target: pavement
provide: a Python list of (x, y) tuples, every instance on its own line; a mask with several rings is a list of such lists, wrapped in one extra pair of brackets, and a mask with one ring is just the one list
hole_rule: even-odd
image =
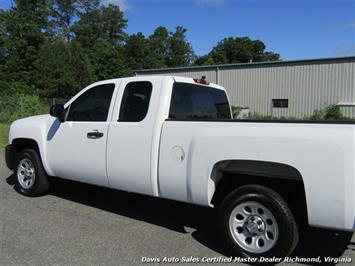
[[(118, 191), (54, 178), (49, 195), (34, 198), (22, 196), (14, 188), (15, 176), (5, 167), (3, 154), (0, 155), (0, 265), (141, 265), (142, 261), (167, 259), (171, 262), (186, 260), (219, 260), (226, 257), (216, 231), (214, 213), (212, 209)], [(315, 258), (319, 256), (324, 262), (324, 257), (342, 258), (355, 261), (355, 238), (351, 233), (339, 232), (321, 229), (313, 229), (305, 231), (296, 250), (292, 255), (293, 258)]]

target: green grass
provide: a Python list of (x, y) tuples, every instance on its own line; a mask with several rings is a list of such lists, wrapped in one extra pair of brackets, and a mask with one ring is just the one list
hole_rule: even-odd
[(8, 140), (8, 134), (9, 126), (10, 126), (9, 124), (1, 123), (0, 124), (0, 151), (1, 153), (4, 149), (6, 144), (7, 144)]

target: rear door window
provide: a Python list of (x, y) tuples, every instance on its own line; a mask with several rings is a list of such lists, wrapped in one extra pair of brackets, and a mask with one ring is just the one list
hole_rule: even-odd
[(145, 118), (148, 111), (150, 99), (152, 91), (152, 84), (149, 82), (144, 81), (140, 82), (132, 82), (128, 83), (125, 89), (122, 101), (120, 110), (119, 121), (128, 122), (137, 122), (141, 121)]
[(188, 119), (186, 120), (195, 119), (230, 119), (231, 117), (230, 109), (226, 93), (222, 90), (210, 87), (185, 83), (180, 83), (174, 83), (171, 101), (169, 116), (170, 119)]

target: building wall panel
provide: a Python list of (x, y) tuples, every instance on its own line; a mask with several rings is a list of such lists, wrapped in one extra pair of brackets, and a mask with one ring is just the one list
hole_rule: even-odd
[[(308, 60), (297, 62), (290, 62), (263, 64), (249, 64), (230, 66), (232, 65), (201, 68), (187, 68), (171, 70), (167, 69), (162, 70), (142, 71), (137, 74), (161, 74), (192, 77), (197, 79), (204, 75), (211, 82), (220, 84), (225, 87), (229, 95), (232, 105), (240, 107), (249, 107), (252, 113), (258, 113), (264, 115), (294, 117), (301, 118), (312, 114), (314, 110), (324, 108), (331, 104), (346, 103), (355, 103), (355, 57), (340, 59), (318, 60)], [(289, 108), (272, 108), (272, 99), (289, 99)], [(343, 107), (341, 108), (345, 115), (355, 117), (355, 107)]]

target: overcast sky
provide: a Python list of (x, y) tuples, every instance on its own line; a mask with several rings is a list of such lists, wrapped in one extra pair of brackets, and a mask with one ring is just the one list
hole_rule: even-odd
[[(196, 54), (201, 55), (209, 52), (212, 47), (221, 39), (231, 36), (248, 36), (253, 39), (261, 39), (266, 45), (268, 50), (280, 53), (283, 60), (328, 57), (334, 57), (355, 55), (355, 0), (169, 0), (104, 0), (108, 3), (118, 4), (124, 12), (128, 20), (127, 33), (135, 33), (141, 31), (147, 36), (158, 26), (162, 25), (173, 31), (177, 25), (181, 25), (188, 29), (187, 38), (191, 43)], [(0, 0), (0, 7), (9, 8), (11, 0)]]

